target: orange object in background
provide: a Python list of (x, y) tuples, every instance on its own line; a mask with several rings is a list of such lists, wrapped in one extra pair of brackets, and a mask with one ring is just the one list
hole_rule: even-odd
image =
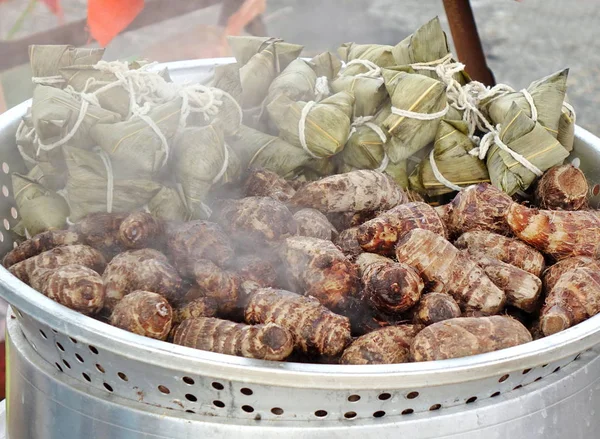
[(104, 47), (131, 23), (144, 8), (144, 0), (88, 0), (88, 18), (87, 20), (91, 35), (100, 45)]

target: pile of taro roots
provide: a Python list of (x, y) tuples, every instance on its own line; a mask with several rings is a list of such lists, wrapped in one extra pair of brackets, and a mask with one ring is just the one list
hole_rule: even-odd
[(175, 224), (141, 212), (126, 214), (93, 213), (68, 230), (48, 230), (20, 244), (5, 257), (3, 263), (19, 279), (62, 305), (134, 333), (198, 349), (258, 359), (351, 364), (397, 363), (462, 357), (506, 348), (559, 332), (600, 312), (600, 214), (587, 206), (588, 185), (582, 172), (570, 165), (555, 167), (543, 176), (529, 199), (518, 202), (486, 183), (460, 191), (449, 204), (433, 207), (415, 195), (404, 191), (381, 172), (360, 170), (298, 185), (265, 170), (252, 170), (236, 193), (213, 204), (211, 218)]

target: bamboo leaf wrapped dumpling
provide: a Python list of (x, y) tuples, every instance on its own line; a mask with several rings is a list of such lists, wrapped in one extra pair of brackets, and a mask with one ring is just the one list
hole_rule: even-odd
[(563, 163), (564, 159), (568, 157), (569, 153), (540, 123), (534, 122), (518, 104), (513, 103), (502, 124), (499, 134), (499, 139), (510, 149), (520, 155), (541, 172), (537, 175), (517, 161), (512, 155), (502, 149), (494, 142), (487, 153), (487, 164), (491, 181), (494, 186), (511, 195), (520, 190), (526, 190), (542, 172), (552, 167)]
[(60, 69), (68, 66), (79, 65), (95, 64), (102, 59), (105, 49), (101, 48), (94, 48), (90, 49), (78, 48), (68, 45), (29, 45), (29, 55), (33, 81), (37, 83), (55, 86), (60, 86), (64, 85), (63, 81), (60, 76)]
[(558, 133), (557, 137), (560, 143), (570, 152), (573, 150), (574, 140), (574, 133), (576, 121), (576, 114), (574, 108), (569, 104), (565, 101), (563, 104), (559, 124)]
[(368, 73), (373, 68), (356, 61), (361, 60), (372, 63), (379, 67), (388, 67), (396, 64), (392, 51), (393, 47), (388, 45), (366, 44), (344, 43), (338, 48), (337, 52), (340, 57), (347, 65), (341, 70), (340, 75), (353, 76), (360, 74)]
[(333, 93), (337, 93), (345, 91), (353, 94), (355, 98), (354, 111), (353, 117), (371, 116), (374, 115), (388, 96), (387, 91), (381, 78), (376, 78), (356, 76), (347, 76), (343, 75), (331, 82), (330, 87)]
[(336, 55), (330, 52), (324, 52), (316, 56), (311, 59), (310, 63), (317, 77), (324, 77), (330, 80), (334, 79), (339, 73), (342, 67), (342, 63), (336, 56)]
[[(446, 100), (446, 86), (440, 81), (418, 74), (412, 74), (401, 71), (396, 71), (384, 68), (383, 75), (386, 87), (391, 97), (392, 109), (392, 114), (383, 122), (383, 126), (391, 136), (388, 141), (387, 148), (387, 153), (392, 162), (397, 163), (408, 158), (434, 140), (441, 119), (444, 115), (448, 108)], [(397, 109), (403, 112), (418, 113), (423, 117), (431, 118), (433, 120), (423, 120), (393, 113)]]
[(186, 202), (184, 193), (180, 185), (176, 188), (164, 186), (148, 203), (148, 209), (153, 217), (169, 221), (190, 221), (193, 215)]
[[(490, 181), (488, 171), (484, 162), (470, 153), (476, 146), (468, 136), (468, 127), (466, 123), (460, 120), (455, 121), (443, 119), (440, 123), (434, 144), (433, 159), (441, 175), (455, 185), (463, 187)], [(453, 192), (454, 190), (448, 187), (437, 179), (432, 169), (431, 158), (422, 160), (410, 178), (411, 188), (431, 196), (435, 196)]]
[(214, 66), (214, 74), (212, 82), (212, 86), (227, 92), (235, 99), (236, 99), (239, 103), (242, 95), (242, 89), (240, 81), (239, 72), (240, 65), (237, 63), (232, 63), (228, 64), (222, 64)]
[(284, 42), (283, 40), (271, 37), (241, 36), (227, 36), (228, 43), (240, 67), (246, 65), (254, 55), (261, 52), (266, 49), (271, 45), (275, 45), (276, 49), (277, 61), (281, 70), (285, 69), (288, 65), (300, 55), (304, 47), (300, 45)]
[(295, 101), (307, 101), (314, 100), (315, 96), (315, 85), (317, 76), (315, 72), (307, 62), (301, 59), (296, 59), (289, 64), (273, 81), (268, 90), (268, 94), (266, 100), (267, 105), (280, 95), (284, 95)]
[(351, 127), (350, 135), (343, 150), (339, 156), (343, 163), (357, 169), (376, 169), (385, 168), (386, 162), (390, 162), (386, 158), (385, 145), (388, 138), (384, 128), (381, 126), (383, 122), (391, 113), (391, 107), (389, 104), (384, 106), (373, 118), (359, 118), (354, 120)]
[(313, 102), (294, 102), (285, 96), (281, 96), (271, 103), (267, 108), (271, 118), (278, 128), (280, 137), (292, 144), (303, 149), (314, 158), (325, 158), (335, 155), (343, 149), (349, 134), (354, 102), (354, 96), (346, 92), (341, 92), (333, 95), (317, 103)]

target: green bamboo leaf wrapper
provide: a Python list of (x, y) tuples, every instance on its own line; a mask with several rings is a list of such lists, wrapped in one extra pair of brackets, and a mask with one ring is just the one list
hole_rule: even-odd
[(188, 208), (182, 188), (181, 189), (164, 186), (160, 190), (148, 203), (148, 210), (154, 217), (162, 219), (166, 221), (187, 221), (191, 220), (193, 216), (191, 211)]
[(240, 103), (242, 94), (242, 87), (240, 81), (239, 71), (240, 67), (238, 63), (231, 63), (229, 64), (216, 65), (214, 68), (214, 74), (212, 82), (212, 86), (225, 91), (233, 97)]
[(268, 95), (266, 101), (267, 105), (274, 100), (280, 95), (284, 95), (295, 101), (303, 100), (305, 101), (314, 100), (315, 96), (314, 90), (317, 77), (316, 73), (307, 62), (301, 59), (296, 59), (289, 64), (272, 82), (268, 90)]
[[(353, 112), (354, 96), (346, 92), (342, 92), (333, 95), (315, 104), (306, 119), (305, 134), (307, 147), (314, 154), (323, 158), (333, 156), (343, 149), (349, 134), (351, 119)], [(278, 127), (280, 137), (299, 148), (303, 148), (299, 139), (299, 121), (306, 102), (294, 102), (284, 96), (280, 96), (267, 107), (270, 117)]]
[(297, 58), (303, 50), (304, 46), (285, 42), (279, 39), (270, 37), (242, 36), (227, 36), (228, 43), (240, 67), (246, 65), (254, 55), (266, 49), (273, 44), (276, 47), (277, 59), (281, 70), (285, 69), (291, 62)]
[(272, 43), (269, 47), (253, 56), (248, 62), (241, 67), (239, 71), (242, 90), (241, 102), (243, 108), (250, 108), (262, 106), (265, 97), (272, 82), (281, 71), (276, 61), (275, 47)]
[[(518, 104), (513, 103), (502, 124), (502, 128), (500, 132), (500, 138), (509, 148), (523, 156), (540, 170), (545, 171), (552, 167), (563, 163), (564, 159), (570, 154), (540, 123), (534, 122)], [(536, 179), (535, 175), (515, 160), (511, 155), (500, 149), (497, 145), (493, 145), (487, 153), (487, 164), (492, 184), (508, 194), (512, 195), (519, 190), (526, 190)]]
[(329, 80), (336, 78), (340, 71), (342, 66), (341, 62), (336, 55), (330, 52), (324, 52), (312, 58), (310, 62), (315, 73), (317, 77), (325, 77)]
[(559, 121), (558, 134), (557, 138), (567, 151), (571, 152), (573, 149), (574, 141), (575, 121), (576, 123), (575, 114), (571, 110), (563, 106), (561, 112), (560, 120)]
[(388, 96), (388, 94), (383, 82), (380, 78), (341, 76), (331, 82), (330, 87), (333, 93), (337, 93), (345, 91), (353, 94), (355, 98), (354, 111), (353, 117), (368, 116), (374, 115)]
[(62, 68), (75, 65), (84, 65), (95, 64), (102, 59), (105, 49), (101, 48), (94, 48), (90, 49), (78, 48), (68, 45), (29, 45), (29, 53), (30, 63), (33, 77), (42, 77), (59, 76)]
[[(338, 48), (337, 52), (341, 59), (346, 63), (358, 59), (370, 61), (381, 67), (386, 67), (396, 65), (392, 51), (393, 47), (388, 45), (368, 44), (344, 43)], [(354, 76), (358, 74), (367, 72), (368, 68), (359, 64), (354, 64), (347, 67), (341, 71), (341, 75)]]
[[(435, 162), (440, 173), (449, 181), (459, 186), (465, 187), (471, 185), (490, 181), (486, 164), (477, 157), (468, 153), (476, 146), (468, 136), (468, 125), (461, 120), (456, 121), (450, 120), (442, 120), (437, 132), (433, 150)], [(411, 188), (429, 196), (436, 196), (454, 192), (438, 181), (434, 174), (428, 157), (425, 157), (410, 177)]]
[[(338, 157), (346, 164), (355, 169), (376, 169), (380, 167), (385, 157), (385, 145), (381, 138), (373, 129), (366, 125), (359, 125), (349, 137), (343, 150)], [(391, 113), (391, 108), (389, 104), (383, 106), (371, 123), (381, 127), (385, 135), (385, 129), (381, 126), (383, 122)]]
[[(384, 69), (383, 74), (386, 87), (391, 97), (391, 102), (394, 107), (405, 110), (421, 113), (435, 113), (443, 110), (446, 106), (446, 87), (442, 82), (422, 75)], [(388, 155), (393, 162), (397, 163), (408, 158), (434, 140), (441, 118), (433, 120), (420, 120), (392, 114), (383, 122), (383, 126), (391, 136), (388, 140), (387, 149)]]

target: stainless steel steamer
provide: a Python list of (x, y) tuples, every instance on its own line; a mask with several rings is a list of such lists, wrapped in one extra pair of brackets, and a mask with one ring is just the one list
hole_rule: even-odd
[[(431, 363), (366, 366), (347, 366), (264, 362), (194, 350), (144, 338), (90, 319), (51, 301), (0, 268), (0, 295), (13, 306), (7, 334), (8, 356), (7, 421), (9, 439), (117, 438), (130, 439), (163, 438), (186, 439), (199, 437), (222, 438), (244, 437), (250, 438), (352, 438), (377, 437), (496, 439), (505, 438), (596, 438), (600, 426), (600, 348), (600, 315), (564, 332), (525, 345), (483, 355)], [(23, 103), (0, 116), (0, 186), (0, 220), (4, 226), (0, 236), (2, 255), (13, 246), (9, 229), (19, 220), (11, 193), (10, 172), (24, 170), (14, 142), (16, 128), (29, 103)], [(579, 127), (573, 158), (579, 158), (593, 189), (600, 181), (600, 140)], [(230, 60), (203, 60), (168, 64), (174, 80), (204, 81), (210, 76), (211, 66)], [(591, 201), (597, 206), (600, 200), (596, 194)]]

